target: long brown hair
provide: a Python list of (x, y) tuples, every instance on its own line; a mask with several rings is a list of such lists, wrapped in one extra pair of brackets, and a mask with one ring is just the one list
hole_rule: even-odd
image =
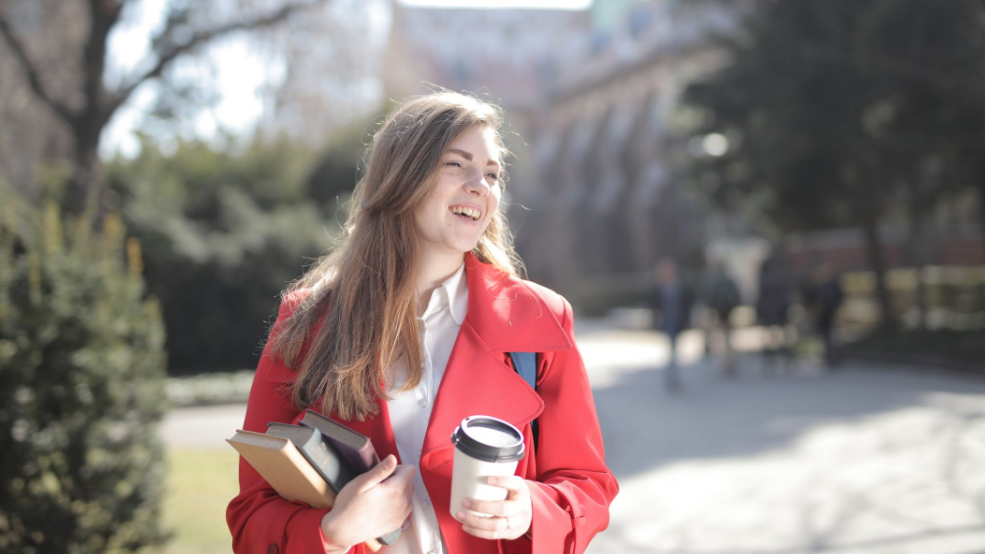
[[(322, 258), (284, 293), (285, 298), (295, 291), (308, 291), (292, 316), (272, 334), (273, 353), (298, 373), (291, 390), (293, 404), (304, 408), (323, 396), (322, 411), (348, 420), (376, 415), (385, 379), (394, 382), (391, 372), (401, 360), (409, 372), (401, 391), (418, 386), (424, 364), (416, 320), (418, 302), (415, 277), (420, 264), (413, 211), (432, 191), (443, 152), (459, 134), (477, 124), (494, 130), (500, 150), (506, 155), (500, 133), (502, 119), (497, 107), (470, 96), (444, 91), (409, 100), (391, 111), (367, 149), (365, 177), (356, 185), (342, 241), (333, 252)], [(473, 253), (481, 260), (515, 276), (520, 263), (514, 251), (501, 204)], [(322, 327), (312, 336), (320, 321)]]

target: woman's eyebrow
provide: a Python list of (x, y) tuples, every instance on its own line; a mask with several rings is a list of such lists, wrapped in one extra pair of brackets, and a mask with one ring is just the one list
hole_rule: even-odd
[[(450, 148), (446, 151), (449, 153), (454, 153), (460, 155), (468, 161), (472, 161), (473, 157), (471, 153), (458, 149), (454, 148)], [(494, 165), (498, 167), (500, 164), (495, 160), (489, 160), (486, 165)]]

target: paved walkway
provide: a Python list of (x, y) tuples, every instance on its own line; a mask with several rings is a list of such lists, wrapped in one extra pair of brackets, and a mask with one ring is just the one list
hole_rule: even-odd
[[(587, 321), (578, 327), (579, 342), (589, 371), (605, 439), (608, 463), (619, 479), (622, 491), (613, 505), (610, 528), (594, 539), (589, 554), (788, 554), (822, 552), (848, 554), (985, 554), (985, 379), (948, 373), (853, 364), (831, 374), (806, 361), (785, 375), (766, 370), (757, 355), (743, 354), (738, 377), (721, 380), (712, 361), (701, 361), (698, 335), (684, 336), (684, 392), (672, 396), (663, 390), (661, 369), (668, 349), (660, 336), (647, 331), (613, 329), (613, 321)], [(243, 406), (175, 410), (162, 429), (168, 443), (229, 448), (221, 441), (242, 422)], [(748, 348), (756, 339), (749, 332), (738, 338)]]

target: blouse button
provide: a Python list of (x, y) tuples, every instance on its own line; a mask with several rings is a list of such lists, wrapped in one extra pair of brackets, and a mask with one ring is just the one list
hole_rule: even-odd
[(422, 407), (422, 408), (427, 406), (427, 400), (425, 399), (420, 399), (418, 402), (419, 406)]
[(423, 505), (425, 509), (429, 509), (430, 507), (430, 503), (428, 500), (424, 500), (423, 503)]

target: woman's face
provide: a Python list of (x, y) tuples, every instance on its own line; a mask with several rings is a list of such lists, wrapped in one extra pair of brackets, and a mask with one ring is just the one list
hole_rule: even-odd
[(413, 212), (425, 254), (432, 256), (461, 255), (474, 249), (498, 208), (502, 194), (502, 188), (499, 183), (500, 165), (500, 151), (495, 139), (495, 132), (487, 127), (476, 125), (466, 130), (453, 140), (442, 155), (434, 188), (425, 199)]

